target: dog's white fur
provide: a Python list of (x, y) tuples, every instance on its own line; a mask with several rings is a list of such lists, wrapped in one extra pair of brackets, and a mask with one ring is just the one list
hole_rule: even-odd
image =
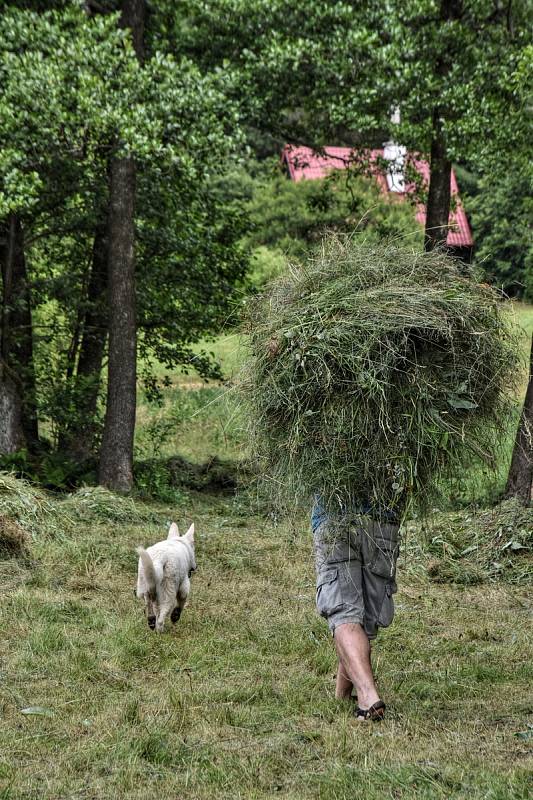
[(196, 569), (193, 523), (185, 535), (180, 536), (177, 524), (172, 523), (166, 540), (157, 543), (146, 549), (138, 547), (136, 551), (139, 556), (137, 588), (136, 593), (138, 598), (143, 598), (145, 602), (148, 624), (160, 633), (163, 631), (166, 618), (170, 613), (178, 619), (186, 604), (190, 589), (190, 573)]

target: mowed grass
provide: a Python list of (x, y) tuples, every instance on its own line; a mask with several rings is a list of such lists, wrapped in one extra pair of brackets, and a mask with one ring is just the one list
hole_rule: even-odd
[[(459, 798), (499, 800), (531, 797), (531, 647), (527, 628), (529, 605), (526, 589), (496, 582), (477, 587), (435, 586), (409, 564), (402, 565), (394, 626), (381, 633), (373, 652), (380, 688), (390, 710), (382, 725), (363, 725), (352, 718), (350, 707), (333, 699), (335, 661), (331, 638), (314, 608), (314, 574), (308, 523), (277, 525), (257, 512), (244, 495), (229, 497), (189, 494), (178, 508), (150, 505), (118, 506), (111, 522), (102, 505), (74, 516), (68, 502), (55, 524), (34, 532), (29, 559), (0, 561), (0, 797), (4, 800), (191, 798), (321, 798), (377, 800), (384, 798)], [(133, 591), (136, 567), (135, 545), (162, 539), (171, 518), (183, 527), (196, 521), (198, 571), (194, 577), (190, 604), (178, 625), (159, 637), (148, 629)]]
[[(120, 500), (90, 492), (56, 507), (54, 501), (25, 505), (20, 524), (32, 534), (29, 552), (19, 559), (0, 557), (0, 800), (61, 800), (251, 798), (369, 799), (456, 798), (503, 800), (532, 796), (530, 744), (533, 740), (532, 649), (528, 629), (531, 607), (527, 587), (494, 581), (475, 585), (432, 584), (414, 546), (404, 547), (395, 623), (380, 635), (373, 652), (381, 692), (389, 707), (387, 721), (378, 727), (356, 724), (348, 707), (334, 700), (335, 660), (331, 638), (314, 608), (314, 575), (308, 522), (277, 524), (261, 514), (244, 493), (226, 497), (175, 492), (179, 505), (171, 506)], [(196, 375), (175, 376), (160, 409), (140, 401), (137, 454), (141, 458), (178, 453), (199, 462), (213, 455), (237, 459), (246, 454), (245, 420), (234, 399), (233, 381), (242, 358), (240, 337), (229, 334), (206, 346), (220, 355), (228, 384), (203, 384)], [(162, 539), (172, 518), (184, 528), (193, 519), (197, 526), (198, 573), (194, 576), (191, 601), (179, 624), (159, 637), (149, 631), (134, 592), (136, 566), (135, 547)], [(464, 481), (489, 495), (502, 486), (508, 464), (501, 463), (501, 476), (458, 476), (457, 506), (465, 500)], [(533, 307), (517, 306), (527, 355), (533, 322)]]

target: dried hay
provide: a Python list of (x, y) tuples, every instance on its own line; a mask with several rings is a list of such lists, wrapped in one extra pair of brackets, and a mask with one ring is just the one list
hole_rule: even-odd
[(153, 521), (158, 518), (152, 511), (140, 506), (130, 497), (116, 495), (104, 487), (98, 486), (94, 487), (84, 487), (69, 495), (62, 503), (62, 508), (71, 518), (86, 522), (93, 521), (107, 523), (111, 522), (124, 523), (133, 523), (147, 521)]
[(442, 252), (419, 253), (401, 243), (365, 244), (351, 238), (329, 237), (315, 257), (274, 282), (269, 291), (253, 302), (248, 317), (249, 355), (241, 385), (249, 405), (250, 436), (262, 475), (268, 478), (276, 496), (297, 504), (318, 493), (327, 508), (369, 510), (376, 516), (393, 513), (400, 516), (412, 502), (424, 508), (431, 500), (445, 477), (468, 467), (474, 457), (492, 466), (511, 413), (513, 384), (519, 372), (519, 348), (501, 309), (500, 297), (491, 288), (460, 272), (457, 263)]
[(20, 524), (22, 528), (33, 535), (42, 532), (54, 532), (62, 522), (58, 513), (57, 504), (48, 498), (45, 493), (41, 491), (27, 481), (18, 478), (10, 472), (0, 472), (0, 514), (4, 517), (14, 520)]

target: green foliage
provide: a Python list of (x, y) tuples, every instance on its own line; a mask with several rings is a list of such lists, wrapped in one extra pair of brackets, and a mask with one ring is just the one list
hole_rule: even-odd
[[(491, 0), (454, 4), (454, 19), (444, 20), (439, 0), (388, 0), (380, 5), (367, 0), (355, 4), (310, 2), (301, 7), (286, 0), (192, 0), (189, 4), (194, 22), (187, 29), (190, 50), (210, 64), (224, 64), (240, 81), (243, 108), (251, 123), (261, 130), (269, 130), (284, 138), (325, 145), (332, 136), (358, 145), (390, 134), (417, 151), (428, 152), (433, 132), (433, 109), (440, 110), (449, 156), (456, 160), (469, 154), (479, 160), (514, 146), (517, 136), (523, 144), (528, 125), (523, 106), (530, 72), (530, 24), (528, 3), (524, 0), (510, 7), (494, 5)], [(400, 105), (402, 118), (401, 127), (390, 125), (391, 108)]]
[(247, 283), (255, 291), (286, 270), (288, 261), (302, 259), (317, 245), (325, 231), (352, 232), (356, 230), (368, 241), (376, 242), (382, 237), (388, 238), (408, 236), (413, 244), (422, 242), (422, 230), (416, 222), (413, 208), (408, 204), (383, 194), (373, 178), (365, 178), (351, 170), (334, 171), (324, 179), (293, 182), (279, 169), (279, 160), (260, 162), (250, 160), (245, 163), (246, 170), (235, 171), (217, 184), (216, 194), (243, 208), (242, 222), (244, 234), (242, 240), (244, 250), (251, 253), (251, 269)]
[(255, 290), (259, 290), (265, 287), (267, 283), (283, 274), (287, 268), (287, 258), (285, 254), (276, 248), (271, 248), (261, 245), (253, 250), (251, 260), (251, 267), (248, 279), (250, 286)]
[(326, 231), (351, 232), (357, 230), (369, 242), (376, 242), (380, 239), (408, 235), (413, 244), (422, 242), (422, 229), (415, 223), (414, 211), (409, 205), (382, 194), (374, 181), (359, 177), (348, 170), (339, 170), (324, 179), (293, 182), (283, 175), (278, 175), (267, 181), (258, 182), (252, 198), (248, 205), (251, 228), (246, 240), (249, 245), (256, 248), (262, 246), (273, 248), (295, 258), (304, 257), (312, 247), (317, 245)]
[(468, 202), (476, 243), (475, 259), (477, 263), (484, 272), (488, 280), (511, 296), (523, 297), (533, 301), (533, 203), (528, 177), (518, 171), (512, 161), (509, 168), (482, 178), (479, 182), (477, 195)]
[[(139, 350), (145, 365), (144, 383), (157, 395), (160, 387), (148, 365), (154, 356), (169, 369), (193, 367), (205, 377), (220, 377), (218, 368), (209, 354), (192, 347), (200, 339), (217, 332), (239, 302), (234, 288), (241, 283), (248, 263), (240, 244), (244, 221), (241, 211), (214, 191), (214, 177), (223, 172), (241, 140), (235, 106), (228, 98), (229, 77), (220, 71), (202, 71), (183, 54), (170, 55), (166, 39), (157, 39), (141, 68), (126, 31), (119, 27), (117, 14), (100, 13), (88, 16), (78, 3), (66, 3), (45, 14), (10, 7), (0, 20), (0, 81), (4, 87), (0, 101), (0, 220), (10, 213), (18, 213), (24, 228), (34, 321), (40, 421), (55, 445), (67, 425), (73, 426), (86, 385), (76, 374), (76, 360), (86, 312), (90, 307), (87, 291), (95, 229), (107, 215), (109, 157), (125, 152), (134, 156), (137, 164), (137, 279)], [(148, 21), (157, 30), (157, 12)], [(98, 418), (92, 424), (98, 433)]]
[(96, 479), (96, 463), (91, 460), (84, 462), (73, 460), (60, 451), (48, 450), (44, 448), (39, 452), (33, 455), (24, 449), (11, 454), (0, 456), (0, 470), (8, 471), (18, 478), (29, 481), (45, 489), (62, 492), (73, 488), (85, 482), (93, 483)]

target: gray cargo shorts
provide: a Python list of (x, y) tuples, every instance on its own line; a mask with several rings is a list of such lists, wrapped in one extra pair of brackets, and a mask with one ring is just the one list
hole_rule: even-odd
[(379, 627), (386, 627), (391, 624), (394, 614), (393, 594), (398, 590), (395, 580), (396, 565), (399, 549), (399, 526), (395, 524), (381, 523), (365, 517), (355, 517), (334, 523), (326, 519), (313, 531), (317, 580), (316, 601), (318, 612), (326, 619), (333, 635), (337, 627), (346, 623), (357, 623), (361, 625), (370, 639), (375, 638)]

